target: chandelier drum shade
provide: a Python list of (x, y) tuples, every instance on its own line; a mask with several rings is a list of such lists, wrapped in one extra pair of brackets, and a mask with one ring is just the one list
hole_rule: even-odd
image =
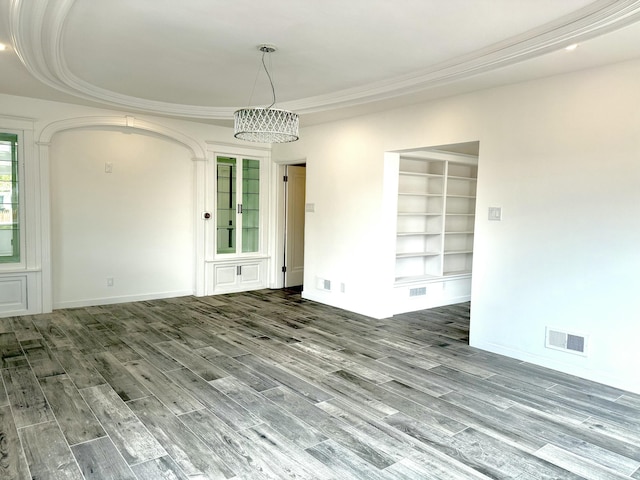
[(256, 142), (269, 143), (281, 143), (292, 142), (298, 140), (299, 120), (297, 114), (286, 110), (279, 109), (254, 107), (237, 110), (234, 114), (235, 137), (243, 140)]
[(267, 53), (275, 52), (275, 47), (268, 45), (261, 45), (257, 48), (262, 52), (262, 64), (269, 80), (271, 86), (273, 101), (268, 107), (248, 107), (234, 111), (234, 136), (239, 139), (253, 142), (270, 143), (286, 143), (298, 140), (299, 119), (297, 114), (287, 110), (272, 108), (276, 102), (275, 90), (271, 76), (266, 66), (264, 58)]

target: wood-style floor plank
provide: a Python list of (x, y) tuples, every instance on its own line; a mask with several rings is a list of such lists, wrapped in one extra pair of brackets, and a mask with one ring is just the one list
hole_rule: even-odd
[(148, 461), (166, 454), (165, 450), (144, 426), (139, 419), (109, 385), (101, 385), (82, 390), (81, 394), (96, 416), (127, 463), (131, 465)]
[(217, 388), (189, 370), (184, 369), (167, 372), (167, 375), (177, 384), (217, 415), (222, 421), (235, 430), (241, 430), (255, 425), (260, 422), (257, 417), (251, 412), (223, 393)]
[(583, 478), (591, 480), (620, 480), (627, 479), (630, 477), (612, 471), (601, 466), (587, 458), (573, 454), (552, 444), (548, 444), (535, 452), (536, 456), (549, 462), (559, 466)]
[(165, 456), (135, 465), (131, 467), (138, 480), (187, 480), (189, 479), (174, 461), (168, 456)]
[(289, 414), (249, 387), (234, 379), (228, 377), (211, 382), (214, 386), (254, 415), (262, 420), (287, 439), (301, 448), (312, 446), (327, 439), (318, 430)]
[(168, 409), (153, 396), (129, 402), (131, 408), (154, 436), (185, 473), (188, 477), (197, 477), (215, 480), (222, 478), (232, 478), (234, 474), (218, 455), (203, 442), (190, 430)]
[(204, 405), (186, 390), (181, 388), (166, 375), (158, 370), (145, 360), (136, 360), (125, 364), (125, 368), (149, 391), (153, 393), (156, 397), (176, 415), (204, 408)]
[(336, 478), (345, 479), (360, 479), (365, 478), (373, 480), (385, 480), (384, 473), (372, 466), (361, 458), (332, 440), (327, 440), (305, 450), (333, 471)]
[(214, 380), (218, 378), (222, 378), (228, 375), (226, 372), (218, 368), (196, 353), (192, 353), (192, 350), (176, 342), (165, 342), (154, 345), (170, 357), (176, 360), (185, 367), (189, 369), (201, 377), (206, 381)]
[(102, 427), (70, 379), (65, 374), (41, 379), (40, 384), (62, 431), (69, 445), (90, 441), (106, 435)]
[(285, 387), (280, 387), (264, 392), (264, 396), (280, 407), (316, 429), (327, 437), (332, 439), (345, 448), (359, 456), (370, 464), (378, 468), (383, 469), (402, 459), (401, 455), (394, 455), (395, 452), (387, 453), (384, 445), (374, 442), (359, 434), (342, 422)]
[(31, 478), (24, 455), (10, 407), (8, 406), (0, 406), (0, 478), (4, 479), (27, 480)]
[(54, 417), (33, 371), (27, 366), (2, 369), (2, 375), (7, 391), (7, 393), (17, 428), (19, 428), (44, 422), (52, 421)]
[(95, 368), (101, 375), (114, 389), (123, 400), (127, 401), (148, 396), (151, 392), (135, 377), (128, 370), (114, 355), (108, 352), (101, 352), (89, 356)]
[(88, 480), (136, 480), (136, 478), (125, 461), (124, 461), (111, 441), (108, 437), (103, 437), (92, 441), (72, 446), (71, 448), (83, 475)]
[(26, 456), (32, 479), (63, 480), (80, 480), (84, 478), (56, 422), (50, 421), (19, 429), (19, 433)]
[(22, 364), (26, 364), (26, 360), (19, 342), (14, 332), (5, 332), (0, 334), (0, 368), (6, 368), (14, 366), (18, 366)]
[(258, 391), (261, 391), (276, 387), (280, 384), (275, 381), (269, 376), (250, 368), (233, 358), (223, 354), (212, 347), (207, 347), (194, 351), (214, 365), (234, 377)]
[(63, 367), (66, 373), (72, 380), (78, 389), (86, 388), (98, 385), (105, 384), (106, 380), (101, 376), (88, 358), (78, 349), (69, 347), (64, 347), (55, 350), (55, 355), (59, 362)]

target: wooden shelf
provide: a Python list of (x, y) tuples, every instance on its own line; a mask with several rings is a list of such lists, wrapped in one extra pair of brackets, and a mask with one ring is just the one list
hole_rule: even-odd
[(424, 283), (440, 281), (442, 278), (441, 276), (431, 275), (422, 275), (419, 276), (396, 277), (394, 283), (396, 286), (403, 285), (407, 285)]
[(441, 216), (444, 214), (440, 213), (418, 212), (400, 212), (399, 211), (398, 216)]
[(440, 178), (444, 178), (444, 175), (442, 174), (423, 173), (419, 172), (403, 171), (399, 171), (399, 174), (405, 176), (412, 176), (425, 177)]
[(406, 258), (423, 257), (427, 257), (438, 256), (442, 253), (438, 252), (428, 252), (424, 251), (426, 252), (416, 252), (400, 253), (396, 253), (396, 258)]
[(442, 235), (442, 232), (399, 232), (398, 231), (397, 236), (401, 237), (404, 236), (433, 236)]
[(461, 270), (459, 271), (449, 271), (444, 273), (443, 276), (447, 277), (462, 276), (468, 276), (472, 274), (472, 270)]

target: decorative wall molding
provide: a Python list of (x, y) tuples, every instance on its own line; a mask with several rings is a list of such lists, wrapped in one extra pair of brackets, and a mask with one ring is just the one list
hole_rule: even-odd
[[(518, 63), (618, 29), (640, 20), (640, 0), (598, 0), (569, 15), (498, 43), (412, 74), (353, 88), (283, 103), (282, 107), (302, 114), (367, 103), (413, 93)], [(98, 87), (77, 77), (67, 68), (62, 43), (67, 16), (76, 0), (11, 0), (9, 23), (14, 47), (22, 62), (33, 76), (48, 86), (77, 97), (114, 106), (157, 114), (206, 119), (231, 120), (235, 107), (210, 107), (169, 103), (125, 95)]]
[(125, 129), (139, 130), (143, 132), (150, 132), (159, 135), (184, 146), (190, 150), (194, 161), (206, 161), (206, 153), (202, 146), (195, 140), (177, 131), (162, 125), (144, 120), (138, 119), (132, 116), (97, 116), (95, 117), (80, 117), (53, 122), (45, 127), (41, 132), (37, 145), (48, 145), (53, 135), (58, 132), (67, 130), (94, 127), (119, 127)]

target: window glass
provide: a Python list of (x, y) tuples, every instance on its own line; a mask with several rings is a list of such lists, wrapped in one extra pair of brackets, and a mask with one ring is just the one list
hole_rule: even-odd
[(259, 252), (259, 181), (260, 165), (258, 160), (243, 159), (242, 169), (242, 253)]
[(20, 240), (18, 174), (18, 138), (17, 134), (0, 133), (0, 263), (12, 263), (20, 261)]
[(236, 216), (237, 212), (236, 197), (236, 159), (228, 157), (217, 157), (217, 166), (216, 170), (217, 178), (216, 226), (217, 244), (217, 253), (235, 253), (236, 249), (236, 224), (237, 220)]

